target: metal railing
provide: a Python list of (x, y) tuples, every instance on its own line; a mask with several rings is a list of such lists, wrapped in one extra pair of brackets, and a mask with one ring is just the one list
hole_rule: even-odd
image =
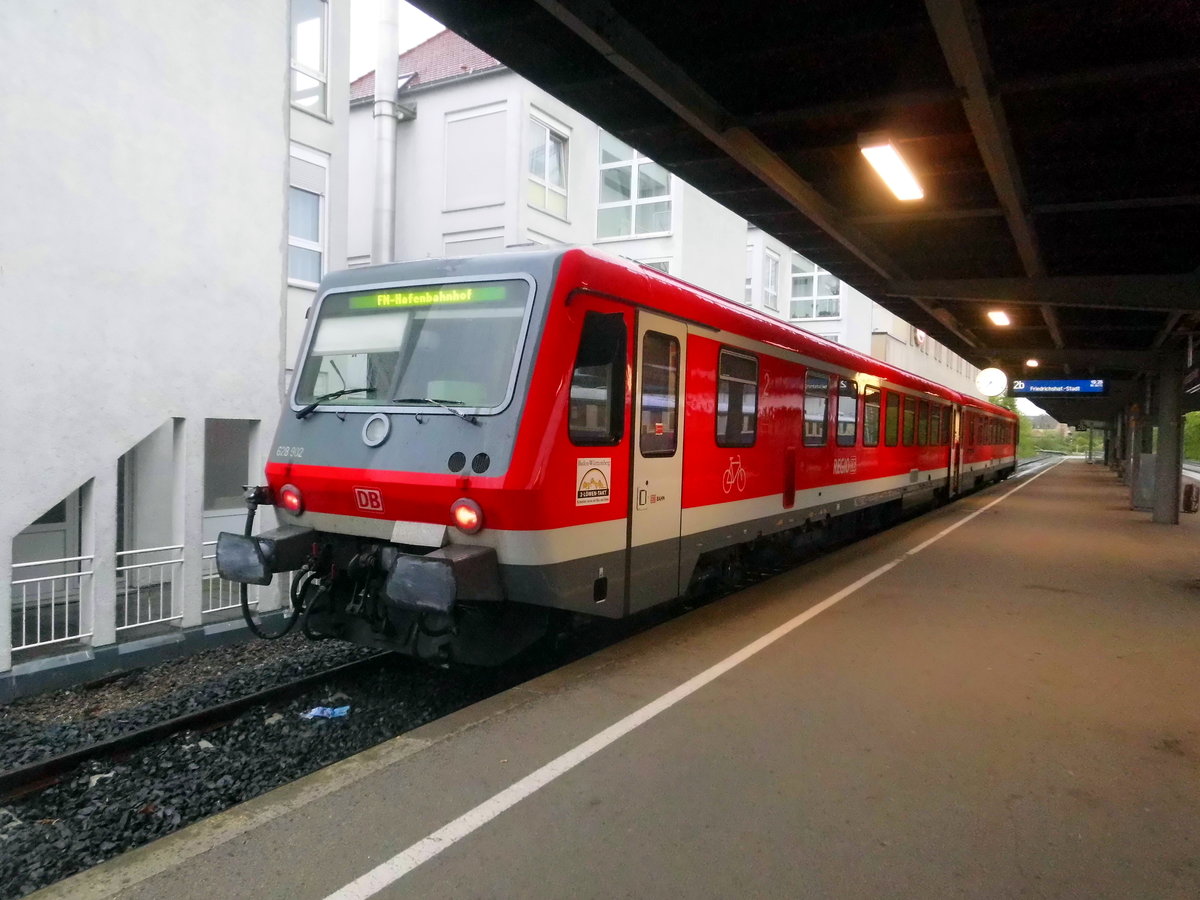
[(178, 545), (117, 552), (116, 621), (117, 630), (178, 619), (183, 616), (177, 605), (183, 568), (183, 547)]
[[(12, 650), (23, 650), (65, 641), (79, 640), (92, 634), (94, 588), (92, 567), (93, 555), (12, 564), (13, 575), (28, 574), (26, 578), (14, 577), (11, 582)], [(34, 576), (31, 571), (59, 567), (65, 571)]]
[[(210, 613), (240, 607), (240, 595), (239, 584), (221, 578), (216, 567), (215, 556), (216, 540), (202, 543), (202, 613)], [(252, 606), (257, 604), (260, 589), (256, 586), (249, 586), (249, 600)]]

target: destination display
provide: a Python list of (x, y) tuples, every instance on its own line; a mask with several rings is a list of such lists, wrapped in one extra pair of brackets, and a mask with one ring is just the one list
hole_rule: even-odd
[(349, 303), (350, 309), (377, 309), (497, 301), (506, 300), (508, 293), (506, 284), (488, 284), (483, 286), (444, 286), (433, 288), (421, 288), (351, 297)]
[(1057, 380), (1042, 380), (1014, 379), (1011, 384), (1010, 394), (1015, 395), (1102, 395), (1107, 393), (1107, 381), (1103, 379)]

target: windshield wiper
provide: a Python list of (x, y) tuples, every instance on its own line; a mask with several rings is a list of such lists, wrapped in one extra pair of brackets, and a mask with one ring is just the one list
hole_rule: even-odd
[(479, 424), (475, 416), (465, 414), (460, 410), (455, 408), (450, 404), (464, 405), (462, 401), (435, 399), (437, 398), (392, 398), (392, 403), (411, 404), (417, 403), (435, 405), (447, 410), (451, 412), (460, 418), (472, 424)]
[(358, 387), (354, 388), (345, 388), (322, 395), (316, 398), (310, 403), (299, 410), (295, 413), (297, 419), (304, 419), (314, 411), (321, 403), (347, 394), (356, 393), (374, 393), (377, 388), (369, 387)]

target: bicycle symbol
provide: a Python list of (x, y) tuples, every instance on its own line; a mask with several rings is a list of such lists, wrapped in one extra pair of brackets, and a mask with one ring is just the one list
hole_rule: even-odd
[(747, 481), (747, 474), (741, 463), (740, 456), (729, 458), (729, 466), (722, 475), (722, 487), (724, 492), (728, 494), (735, 485), (739, 492), (744, 491)]

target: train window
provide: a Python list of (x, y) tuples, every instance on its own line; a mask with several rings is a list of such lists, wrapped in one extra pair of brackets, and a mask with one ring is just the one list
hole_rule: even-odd
[(648, 330), (643, 336), (641, 371), (641, 420), (639, 424), (639, 448), (644, 457), (674, 456), (677, 448), (679, 369), (680, 347), (677, 338)]
[(880, 407), (881, 393), (878, 387), (868, 386), (863, 389), (863, 445), (873, 447), (878, 445), (880, 436)]
[(929, 419), (930, 411), (928, 401), (921, 400), (918, 406), (917, 435), (917, 444), (923, 446), (929, 444)]
[(758, 362), (756, 358), (722, 349), (719, 355), (717, 391), (716, 440), (718, 447), (748, 447), (754, 444), (756, 435), (757, 405)]
[(824, 446), (827, 442), (828, 420), (828, 405), (830, 382), (830, 376), (823, 373), (809, 371), (806, 375), (804, 405), (804, 446)]
[[(335, 406), (404, 406), (424, 409), (450, 406), (483, 411), (503, 408), (512, 390), (530, 294), (530, 283), (521, 279), (396, 287), (325, 295), (320, 305), (312, 337), (296, 381), (293, 403), (300, 406), (317, 401)], [(344, 396), (327, 396), (336, 391), (345, 391)]]
[(885, 425), (885, 446), (896, 446), (898, 441), (899, 423), (899, 412), (900, 396), (890, 390), (887, 395)]
[(929, 445), (937, 445), (941, 443), (941, 421), (943, 412), (943, 408), (940, 404), (933, 403), (930, 410), (929, 437)]
[(945, 445), (949, 444), (951, 439), (952, 423), (954, 414), (951, 406), (944, 409), (942, 425), (942, 432), (941, 443)]
[(912, 446), (915, 438), (916, 410), (917, 399), (910, 397), (903, 397), (902, 440), (904, 446)]
[(623, 435), (625, 412), (624, 396), (626, 351), (626, 329), (624, 317), (621, 313), (607, 314), (589, 311), (585, 316), (570, 387), (568, 430), (571, 441), (577, 445), (610, 445), (618, 443)]
[(837, 446), (855, 446), (857, 438), (858, 399), (857, 382), (839, 378), (838, 383), (837, 418), (836, 442)]

